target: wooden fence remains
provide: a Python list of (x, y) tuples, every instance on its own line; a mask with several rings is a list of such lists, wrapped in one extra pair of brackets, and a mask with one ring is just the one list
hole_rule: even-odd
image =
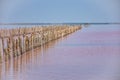
[(0, 62), (10, 60), (10, 59), (21, 55), (28, 51), (37, 47), (39, 47), (53, 40), (60, 38), (76, 31), (82, 28), (79, 24), (79, 26), (77, 25), (65, 25), (59, 26), (61, 25), (57, 25), (55, 26), (49, 26), (43, 27), (39, 26), (29, 27), (23, 27), (11, 29), (0, 29)]

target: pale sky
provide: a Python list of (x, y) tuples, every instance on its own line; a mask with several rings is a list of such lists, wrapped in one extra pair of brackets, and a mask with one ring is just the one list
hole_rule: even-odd
[(1, 0), (0, 3), (0, 20), (1, 24), (2, 22), (6, 23), (13, 22), (18, 22), (25, 23), (23, 22), (42, 23), (56, 23), (73, 22), (120, 22), (119, 14), (120, 14), (119, 6), (120, 2), (119, 0)]

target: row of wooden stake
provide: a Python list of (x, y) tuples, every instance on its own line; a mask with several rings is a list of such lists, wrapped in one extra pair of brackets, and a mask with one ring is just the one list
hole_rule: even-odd
[(12, 58), (19, 56), (28, 51), (37, 47), (39, 47), (45, 44), (46, 43), (59, 38), (74, 32), (82, 28), (80, 27), (82, 26), (78, 26), (62, 25), (63, 26), (56, 25), (58, 26), (54, 26), (40, 27), (41, 26), (31, 27), (18, 28), (12, 29), (0, 29), (0, 62), (6, 61), (11, 59)]

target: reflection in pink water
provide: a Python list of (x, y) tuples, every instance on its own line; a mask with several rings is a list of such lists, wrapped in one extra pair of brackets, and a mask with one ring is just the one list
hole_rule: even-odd
[(84, 32), (84, 27), (83, 30), (79, 31), (65, 37), (49, 43), (39, 48), (37, 48), (13, 60), (15, 61), (11, 62), (13, 61), (10, 61), (6, 63), (2, 63), (0, 66), (0, 80), (119, 80), (120, 78), (120, 72), (119, 68), (120, 60), (119, 62), (120, 52), (120, 29), (110, 31), (106, 29), (106, 31), (92, 31), (92, 29), (88, 29), (90, 31), (85, 31)]

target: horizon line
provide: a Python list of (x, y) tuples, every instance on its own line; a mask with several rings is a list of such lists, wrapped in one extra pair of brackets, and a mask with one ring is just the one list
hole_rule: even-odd
[(64, 23), (0, 23), (0, 25), (46, 25), (46, 24), (50, 25), (59, 24), (64, 24), (62, 25), (67, 24), (65, 25), (70, 24), (82, 24), (80, 25), (85, 24), (87, 25), (92, 24), (120, 24), (120, 22), (66, 22)]

